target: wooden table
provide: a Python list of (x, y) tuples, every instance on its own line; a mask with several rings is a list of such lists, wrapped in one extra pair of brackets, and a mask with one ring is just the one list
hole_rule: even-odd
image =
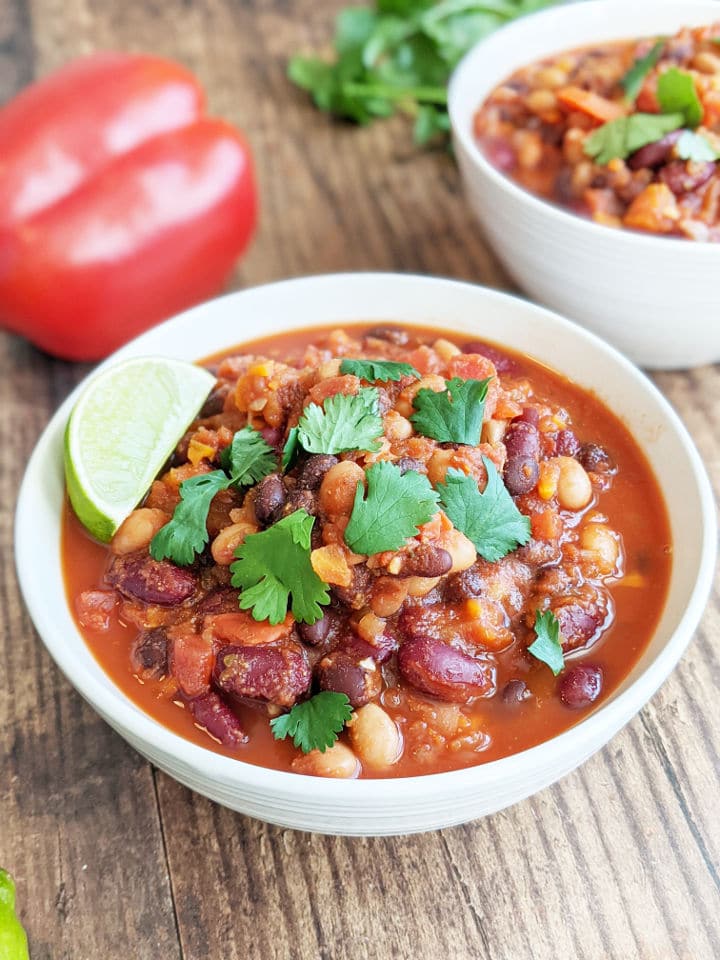
[[(683, 664), (652, 702), (609, 746), (563, 782), (506, 812), (464, 827), (408, 839), (352, 840), (300, 834), (241, 817), (187, 791), (142, 760), (89, 709), (54, 667), (35, 634), (18, 594), (11, 556), (13, 505), (23, 466), (47, 418), (87, 368), (51, 360), (16, 338), (0, 334), (0, 526), (4, 552), (0, 580), (0, 862), (16, 874), (22, 916), (29, 930), (33, 960), (301, 960), (486, 960), (671, 960), (715, 960), (720, 954), (720, 708), (720, 601), (717, 591)], [(363, 130), (329, 124), (284, 79), (289, 53), (325, 43), (338, 0), (0, 0), (0, 101), (73, 56), (101, 48), (147, 49), (181, 59), (203, 78), (214, 110), (244, 128), (255, 150), (262, 194), (262, 228), (234, 280), (240, 287), (301, 273), (373, 268), (452, 275), (498, 286), (509, 286), (464, 205), (454, 164), (445, 154), (415, 151), (404, 123), (385, 123)], [(655, 377), (691, 430), (717, 486), (720, 482), (720, 367)]]

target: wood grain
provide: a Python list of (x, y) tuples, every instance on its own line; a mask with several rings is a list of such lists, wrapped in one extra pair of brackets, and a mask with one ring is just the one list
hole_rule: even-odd
[[(14, 337), (0, 336), (0, 529), (4, 563), (0, 572), (0, 771), (0, 861), (17, 875), (22, 916), (29, 930), (34, 960), (105, 960), (167, 958), (238, 960), (448, 958), (452, 960), (673, 960), (715, 960), (720, 954), (720, 832), (717, 806), (720, 789), (720, 652), (720, 583), (697, 636), (679, 669), (639, 717), (603, 751), (560, 784), (501, 814), (454, 830), (408, 839), (353, 840), (305, 835), (264, 825), (217, 807), (150, 768), (95, 716), (53, 667), (34, 634), (18, 594), (11, 559), (11, 524), (17, 485), (31, 447), (54, 407), (86, 370), (48, 359)], [(416, 153), (402, 121), (361, 129), (328, 123), (284, 79), (288, 54), (326, 44), (339, 0), (60, 0), (0, 0), (0, 100), (71, 57), (100, 48), (148, 49), (184, 60), (204, 80), (213, 110), (244, 127), (255, 149), (262, 199), (262, 228), (233, 282), (242, 286), (303, 273), (368, 268), (436, 273), (507, 287), (506, 280), (465, 207), (452, 159), (440, 152)], [(720, 367), (658, 375), (656, 381), (685, 419), (720, 490)]]

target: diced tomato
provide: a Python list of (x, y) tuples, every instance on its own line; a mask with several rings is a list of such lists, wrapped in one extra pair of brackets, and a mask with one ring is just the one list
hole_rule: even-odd
[(212, 641), (182, 626), (168, 631), (172, 641), (171, 672), (182, 690), (188, 696), (197, 696), (208, 691), (215, 658)]
[(82, 592), (76, 599), (76, 612), (80, 625), (88, 629), (103, 632), (109, 630), (111, 617), (115, 609), (117, 601), (117, 595), (115, 591), (97, 590), (88, 590)]
[(205, 618), (203, 636), (211, 642), (216, 641), (222, 644), (232, 644), (240, 646), (261, 645), (272, 643), (289, 633), (295, 621), (292, 614), (288, 613), (284, 621), (276, 625), (272, 625), (266, 621), (260, 622), (256, 621), (248, 611), (239, 610), (235, 612), (218, 614)]
[(444, 367), (444, 363), (438, 354), (431, 348), (426, 345), (423, 345), (412, 351), (408, 358), (408, 362), (422, 374), (440, 373)]
[(632, 228), (657, 233), (667, 233), (673, 230), (681, 215), (674, 195), (668, 186), (663, 183), (651, 183), (634, 199), (627, 211), (623, 220), (624, 225)]

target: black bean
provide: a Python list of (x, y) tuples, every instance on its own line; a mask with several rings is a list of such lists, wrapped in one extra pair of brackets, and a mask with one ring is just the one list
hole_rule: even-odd
[(254, 509), (258, 522), (262, 525), (268, 525), (276, 518), (284, 505), (286, 500), (286, 491), (279, 473), (272, 473), (260, 480), (255, 489)]
[(593, 443), (587, 443), (582, 446), (578, 460), (587, 471), (597, 473), (605, 473), (612, 472), (615, 468), (614, 462), (608, 452), (602, 447)]
[(515, 420), (509, 426), (503, 439), (509, 459), (519, 456), (527, 457), (538, 460), (540, 451), (540, 441), (539, 432), (536, 426), (526, 421)]
[(225, 401), (231, 390), (231, 385), (227, 383), (217, 383), (207, 398), (199, 414), (202, 419), (223, 413)]
[(397, 461), (396, 465), (403, 475), (409, 471), (414, 471), (420, 473), (426, 473), (427, 471), (426, 465), (420, 460), (410, 457), (402, 457)]
[(325, 475), (331, 468), (339, 462), (336, 456), (328, 454), (312, 455), (305, 463), (300, 470), (298, 477), (298, 488), (302, 490), (317, 490), (320, 486)]
[(450, 571), (453, 562), (450, 553), (444, 549), (431, 544), (420, 544), (409, 552), (401, 555), (401, 567), (399, 575), (403, 577), (414, 576), (428, 578), (433, 578), (442, 576)]
[(504, 482), (511, 495), (516, 496), (529, 493), (535, 488), (539, 475), (538, 461), (530, 456), (513, 456), (506, 462), (504, 470)]
[(282, 515), (287, 516), (302, 508), (312, 516), (316, 516), (318, 508), (317, 494), (311, 490), (295, 488), (289, 492), (285, 505), (282, 510)]
[(337, 650), (322, 658), (316, 668), (316, 678), (321, 689), (346, 694), (352, 707), (357, 708), (366, 704), (378, 696), (382, 687), (382, 675), (374, 660), (370, 658), (358, 659), (349, 652)]
[(502, 691), (502, 698), (505, 703), (509, 705), (516, 705), (531, 698), (532, 695), (525, 682), (518, 679), (511, 679), (505, 686)]
[(297, 623), (297, 631), (300, 638), (303, 642), (311, 646), (315, 646), (325, 641), (328, 635), (332, 622), (332, 618), (330, 614), (325, 614), (321, 619), (312, 624), (302, 623)]

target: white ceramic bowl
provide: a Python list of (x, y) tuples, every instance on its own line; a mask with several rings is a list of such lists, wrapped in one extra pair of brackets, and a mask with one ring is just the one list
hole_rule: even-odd
[(672, 530), (677, 558), (666, 608), (651, 645), (620, 691), (588, 718), (564, 734), (518, 755), (461, 771), (398, 780), (330, 781), (260, 768), (210, 752), (179, 737), (142, 712), (117, 689), (90, 654), (68, 611), (60, 568), (60, 521), (63, 498), (62, 435), (76, 392), (65, 401), (41, 437), (27, 467), (16, 513), (16, 560), (22, 591), (34, 622), (49, 651), (66, 677), (115, 730), (153, 763), (189, 787), (233, 809), (281, 825), (327, 833), (359, 835), (399, 834), (450, 826), (499, 810), (558, 780), (606, 743), (645, 703), (675, 666), (699, 621), (710, 587), (715, 552), (713, 499), (703, 465), (679, 419), (651, 383), (623, 357), (586, 331), (527, 302), (476, 286), (426, 277), (357, 273), (292, 280), (233, 294), (193, 309), (144, 334), (113, 355), (103, 366), (126, 357), (156, 353), (192, 360), (253, 337), (317, 324), (340, 325), (360, 320), (435, 324), (474, 338), (481, 337), (515, 346), (554, 367), (596, 393), (621, 414), (647, 453), (671, 507)]
[(468, 200), (504, 266), (520, 287), (535, 299), (580, 322), (600, 334), (641, 365), (654, 368), (676, 368), (720, 361), (720, 338), (718, 278), (720, 271), (720, 246), (603, 227), (526, 192), (488, 162), (473, 138), (473, 115), (493, 89), (518, 68), (562, 51), (606, 40), (671, 34), (684, 25), (695, 26), (720, 20), (720, 5), (712, 0), (593, 0), (547, 10), (514, 22), (478, 44), (459, 64), (449, 88), (449, 109), (455, 146)]

